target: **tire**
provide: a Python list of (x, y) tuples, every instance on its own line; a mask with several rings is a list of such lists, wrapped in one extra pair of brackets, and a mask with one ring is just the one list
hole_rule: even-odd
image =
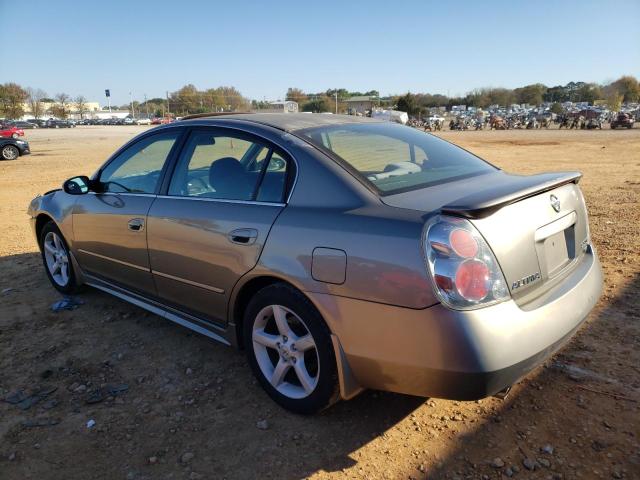
[(12, 138), (16, 139), (17, 138), (20, 136), (16, 133), (13, 133), (12, 136)]
[[(329, 330), (317, 309), (301, 292), (284, 283), (278, 283), (264, 288), (256, 293), (247, 306), (243, 321), (243, 339), (249, 363), (254, 374), (263, 388), (274, 401), (284, 408), (295, 413), (310, 415), (316, 413), (330, 406), (337, 401), (339, 392), (336, 361)], [(283, 330), (289, 331), (287, 335), (281, 334)]]
[(12, 145), (6, 145), (2, 148), (1, 152), (1, 156), (3, 160), (13, 160), (17, 159), (20, 155), (19, 149), (16, 146)]
[[(45, 271), (53, 287), (63, 294), (67, 295), (79, 291), (79, 286), (77, 283), (70, 256), (68, 246), (63, 236), (58, 228), (52, 220), (45, 224), (40, 233), (38, 240)], [(61, 264), (60, 269), (55, 268), (54, 264)], [(55, 252), (51, 250), (52, 246)]]

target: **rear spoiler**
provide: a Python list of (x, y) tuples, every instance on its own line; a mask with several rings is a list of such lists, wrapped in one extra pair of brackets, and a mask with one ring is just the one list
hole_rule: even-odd
[(486, 188), (456, 200), (442, 207), (442, 213), (474, 219), (487, 217), (503, 207), (544, 192), (549, 191), (563, 185), (571, 183), (578, 183), (582, 176), (581, 172), (561, 172), (557, 173), (549, 173), (527, 176), (523, 176), (507, 174), (499, 176), (493, 185), (489, 183)]

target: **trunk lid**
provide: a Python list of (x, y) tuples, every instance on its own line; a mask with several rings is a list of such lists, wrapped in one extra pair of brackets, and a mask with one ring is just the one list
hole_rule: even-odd
[(396, 207), (416, 209), (428, 212), (436, 211), (469, 219), (486, 240), (501, 267), (513, 299), (522, 306), (547, 291), (562, 280), (572, 269), (588, 246), (589, 236), (587, 213), (582, 194), (577, 184), (582, 174), (575, 172), (520, 176), (496, 172), (467, 179), (409, 192), (383, 197), (383, 202)]

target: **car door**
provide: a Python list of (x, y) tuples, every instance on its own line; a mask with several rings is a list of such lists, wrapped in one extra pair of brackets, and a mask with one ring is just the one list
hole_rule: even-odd
[(150, 263), (159, 297), (169, 305), (213, 323), (225, 323), (229, 296), (236, 281), (255, 266), (272, 225), (285, 205), (285, 195), (294, 170), (293, 161), (280, 149), (259, 138), (220, 128), (198, 128), (192, 130), (185, 142), (164, 195), (159, 195), (148, 213), (148, 242)]
[(163, 176), (164, 168), (182, 130), (174, 129), (142, 138), (119, 153), (97, 174), (96, 191), (79, 196), (73, 214), (74, 249), (82, 268), (87, 273), (147, 295), (155, 295), (155, 288), (151, 274), (148, 256), (146, 220), (149, 209), (155, 198)]

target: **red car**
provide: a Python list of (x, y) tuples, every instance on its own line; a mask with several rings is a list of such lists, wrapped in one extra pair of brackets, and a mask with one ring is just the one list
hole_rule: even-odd
[(614, 129), (618, 127), (627, 128), (633, 128), (634, 120), (632, 116), (627, 113), (619, 113), (611, 122), (610, 128)]
[(23, 130), (12, 125), (1, 125), (0, 128), (0, 137), (7, 137), (16, 138), (19, 136), (24, 136), (24, 130)]

